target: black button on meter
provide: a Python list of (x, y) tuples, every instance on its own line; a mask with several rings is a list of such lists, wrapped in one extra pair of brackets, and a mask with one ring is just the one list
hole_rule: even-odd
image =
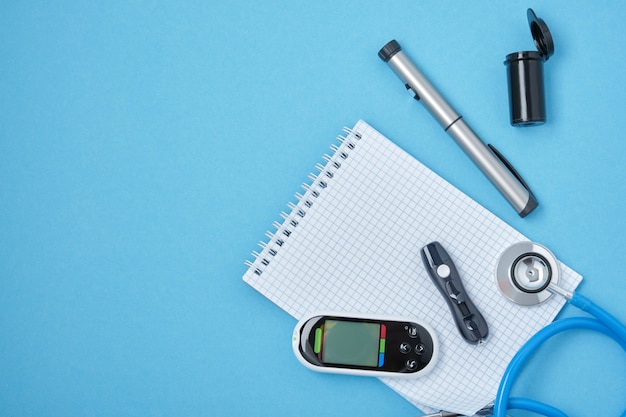
[(554, 44), (552, 36), (546, 23), (529, 8), (527, 12), (527, 18), (537, 51), (525, 51), (515, 52), (507, 55), (504, 63), (507, 68), (507, 72), (510, 112), (510, 121), (513, 126), (531, 126), (543, 124), (546, 120), (545, 99), (543, 69), (543, 64), (554, 52)]

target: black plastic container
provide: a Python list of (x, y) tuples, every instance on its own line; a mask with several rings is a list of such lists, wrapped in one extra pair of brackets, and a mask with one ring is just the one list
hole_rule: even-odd
[(547, 25), (542, 19), (538, 18), (532, 9), (528, 9), (527, 17), (531, 32), (537, 51), (524, 51), (508, 54), (504, 63), (507, 67), (508, 89), (509, 93), (510, 121), (513, 126), (533, 126), (545, 123), (546, 119), (545, 93), (544, 88), (543, 65), (554, 52), (554, 45), (552, 37)]

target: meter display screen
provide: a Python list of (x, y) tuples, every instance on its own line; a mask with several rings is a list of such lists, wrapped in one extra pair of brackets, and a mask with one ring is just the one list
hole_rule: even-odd
[(346, 321), (327, 319), (323, 325), (316, 330), (315, 343), (315, 350), (321, 361), (325, 363), (372, 367), (382, 366), (384, 362), (385, 338), (385, 326), (379, 323)]

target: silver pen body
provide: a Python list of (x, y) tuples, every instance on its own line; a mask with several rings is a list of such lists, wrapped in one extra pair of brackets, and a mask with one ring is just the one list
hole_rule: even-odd
[(411, 91), (415, 94), (415, 98), (421, 102), (442, 127), (455, 141), (506, 199), (522, 218), (524, 217), (538, 206), (537, 201), (519, 176), (508, 163), (504, 161), (487, 146), (482, 141), (465, 122), (462, 117), (447, 102), (400, 48), (397, 42), (393, 45), (397, 48), (387, 56), (381, 56)]

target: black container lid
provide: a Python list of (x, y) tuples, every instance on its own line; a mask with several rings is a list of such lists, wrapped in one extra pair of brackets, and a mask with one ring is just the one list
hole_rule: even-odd
[(554, 52), (554, 44), (552, 36), (547, 25), (543, 19), (539, 18), (530, 7), (527, 11), (527, 18), (535, 45), (541, 54), (546, 62)]

